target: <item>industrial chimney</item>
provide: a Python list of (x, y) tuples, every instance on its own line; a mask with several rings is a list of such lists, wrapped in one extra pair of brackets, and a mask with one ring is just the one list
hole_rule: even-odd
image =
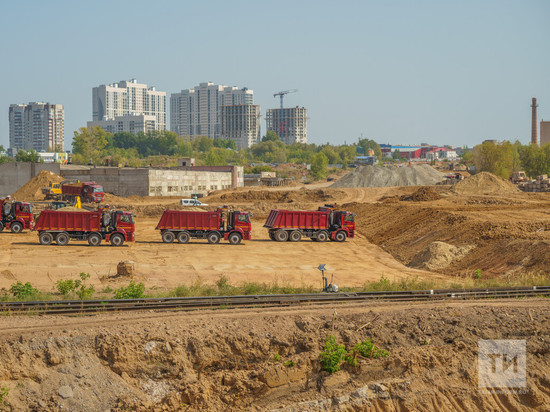
[(532, 112), (532, 123), (531, 140), (531, 144), (538, 144), (537, 127), (537, 105), (536, 98), (532, 98), (532, 106), (531, 104)]

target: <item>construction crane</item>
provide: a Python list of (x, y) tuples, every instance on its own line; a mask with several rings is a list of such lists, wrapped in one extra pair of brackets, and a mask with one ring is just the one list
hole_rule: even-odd
[(281, 91), (272, 95), (274, 96), (272, 97), (280, 96), (280, 107), (281, 111), (280, 111), (279, 132), (279, 136), (281, 139), (286, 138), (285, 133), (285, 126), (284, 128), (285, 123), (284, 122), (283, 99), (286, 94), (293, 93), (298, 91), (298, 89), (292, 89), (290, 90)]

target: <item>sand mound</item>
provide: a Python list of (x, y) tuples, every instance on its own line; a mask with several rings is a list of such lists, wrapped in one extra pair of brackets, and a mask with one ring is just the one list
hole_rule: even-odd
[(58, 183), (63, 182), (64, 178), (52, 172), (45, 170), (43, 170), (12, 194), (12, 197), (17, 200), (32, 201), (43, 200), (44, 196), (42, 192), (42, 188), (47, 187), (51, 183)]
[(234, 203), (260, 201), (267, 201), (284, 203), (303, 202), (324, 202), (334, 200), (341, 194), (336, 191), (316, 190), (305, 190), (298, 190), (278, 191), (272, 190), (258, 190), (238, 191), (212, 195), (207, 198), (208, 203), (222, 202), (230, 204)]
[(444, 175), (428, 165), (420, 165), (397, 167), (369, 166), (361, 166), (349, 173), (336, 182), (331, 187), (335, 188), (374, 187), (414, 186), (434, 185), (439, 182), (444, 180)]
[(422, 187), (410, 195), (404, 195), (400, 197), (400, 200), (405, 201), (429, 201), (438, 200), (442, 197), (430, 187)]
[(457, 194), (466, 195), (497, 194), (507, 194), (520, 192), (520, 190), (513, 184), (503, 179), (488, 172), (481, 172), (473, 176), (469, 177), (462, 181), (456, 184), (452, 190)]
[(429, 245), (426, 249), (417, 254), (412, 260), (409, 265), (411, 267), (430, 270), (441, 269), (445, 268), (455, 261), (461, 259), (476, 246), (469, 245), (457, 247), (447, 243), (439, 241), (435, 241)]

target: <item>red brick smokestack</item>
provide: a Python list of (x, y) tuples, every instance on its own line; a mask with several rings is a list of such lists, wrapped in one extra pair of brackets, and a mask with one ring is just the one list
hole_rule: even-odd
[(531, 104), (532, 112), (532, 123), (531, 140), (531, 144), (538, 144), (537, 127), (537, 105), (536, 98), (532, 98), (532, 106)]

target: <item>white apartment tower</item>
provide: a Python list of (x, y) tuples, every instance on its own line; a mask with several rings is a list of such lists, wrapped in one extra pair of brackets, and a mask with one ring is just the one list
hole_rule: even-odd
[(245, 149), (259, 142), (260, 138), (260, 106), (251, 104), (244, 104), (240, 105), (221, 106), (221, 137), (225, 139), (230, 139), (235, 141), (237, 149)]
[(26, 105), (22, 104), (12, 104), (9, 108), (9, 135), (10, 147), (16, 151), (21, 149), (26, 150), (33, 150), (41, 152), (64, 150), (64, 109), (63, 105), (38, 102), (32, 102)]
[(179, 93), (175, 93), (171, 94), (170, 102), (171, 106), (170, 129), (175, 132), (180, 136), (187, 136), (191, 137), (202, 136), (206, 136), (212, 138), (222, 138), (221, 113), (222, 106), (249, 105), (253, 105), (253, 91), (248, 89), (218, 85), (209, 82), (207, 83), (201, 83), (193, 89), (183, 90)]
[(267, 130), (277, 133), (283, 142), (289, 145), (295, 143), (307, 143), (307, 109), (301, 107), (297, 107), (293, 108), (275, 109), (268, 109), (266, 115)]
[(93, 121), (99, 121), (114, 120), (115, 118), (132, 115), (140, 115), (155, 116), (155, 130), (166, 130), (166, 92), (157, 91), (154, 87), (149, 87), (145, 84), (137, 83), (137, 79), (132, 79), (128, 81), (121, 81), (116, 83), (94, 87), (92, 91)]

